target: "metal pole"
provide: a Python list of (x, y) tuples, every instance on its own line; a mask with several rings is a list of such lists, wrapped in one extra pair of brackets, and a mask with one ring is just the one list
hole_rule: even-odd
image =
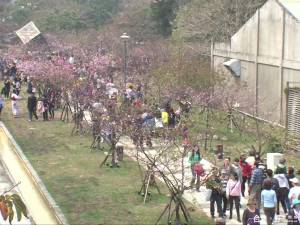
[(124, 41), (124, 84), (126, 87), (126, 41)]

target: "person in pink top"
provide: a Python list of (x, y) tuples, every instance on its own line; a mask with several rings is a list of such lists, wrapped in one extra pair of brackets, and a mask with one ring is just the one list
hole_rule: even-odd
[(238, 175), (236, 174), (231, 174), (230, 178), (227, 184), (226, 191), (227, 198), (229, 199), (230, 211), (230, 215), (229, 219), (232, 219), (232, 215), (233, 203), (234, 202), (236, 208), (237, 218), (238, 221), (241, 222), (240, 215), (240, 207), (239, 209), (240, 204), (241, 186), (241, 184), (238, 178)]

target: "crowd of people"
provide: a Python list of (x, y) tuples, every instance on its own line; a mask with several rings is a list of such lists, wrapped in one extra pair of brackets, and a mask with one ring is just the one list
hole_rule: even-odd
[[(210, 203), (210, 209), (211, 217), (215, 219), (215, 204), (217, 207), (217, 213), (219, 217), (226, 217), (226, 212), (229, 211), (229, 219), (233, 219), (233, 206), (235, 206), (237, 220), (245, 225), (259, 224), (261, 208), (264, 211), (268, 225), (272, 224), (276, 214), (280, 215), (280, 203), (290, 225), (300, 224), (300, 169), (296, 175), (293, 167), (286, 168), (284, 159), (280, 160), (278, 165), (274, 168), (265, 170), (261, 168), (261, 161), (254, 151), (251, 151), (249, 158), (242, 154), (239, 158), (235, 158), (232, 163), (230, 157), (226, 157), (222, 166), (213, 172), (206, 184), (207, 188), (211, 190)], [(138, 108), (136, 117), (133, 122), (135, 131), (132, 137), (133, 142), (141, 141), (137, 135), (144, 133), (147, 145), (152, 146), (151, 140), (150, 136), (163, 127), (172, 129), (178, 124), (182, 116), (188, 117), (188, 114), (191, 107), (191, 103), (187, 101), (183, 101), (179, 102), (179, 108), (175, 111), (171, 104), (171, 100), (166, 99), (162, 105), (156, 104), (150, 105), (143, 98), (142, 90), (140, 85), (135, 86), (131, 83), (126, 84), (126, 90), (120, 94), (111, 81), (105, 84), (104, 90), (111, 99), (119, 98), (126, 103)], [(54, 112), (56, 101), (55, 97), (57, 93), (46, 87), (42, 96), (36, 97), (36, 87), (29, 77), (25, 76), (17, 71), (16, 62), (8, 63), (7, 60), (0, 59), (0, 63), (1, 73), (5, 78), (0, 97), (0, 119), (4, 99), (11, 99), (13, 117), (18, 117), (19, 113), (18, 102), (21, 98), (20, 93), (22, 85), (27, 85), (27, 92), (29, 95), (27, 102), (27, 107), (29, 116), (28, 121), (32, 121), (33, 117), (38, 121), (38, 113), (43, 116), (43, 120), (47, 121), (54, 118)], [(194, 145), (189, 156), (189, 160), (192, 174), (191, 187), (196, 186), (196, 191), (200, 192), (200, 179), (206, 175), (201, 163), (202, 158), (199, 146)], [(183, 143), (184, 149), (186, 152), (189, 146), (188, 137), (188, 128), (182, 119), (181, 124), (181, 136)], [(240, 210), (241, 206), (241, 198), (248, 198), (248, 208), (241, 214)], [(100, 92), (103, 88), (100, 79), (95, 79), (95, 90)], [(103, 127), (102, 138), (107, 138), (111, 135), (109, 129)], [(72, 66), (75, 64), (75, 59), (72, 54), (67, 62)], [(77, 73), (86, 74), (86, 69), (80, 69)]]
[[(230, 162), (230, 157), (225, 157), (223, 166), (213, 171), (212, 175), (206, 183), (206, 187), (211, 190), (210, 203), (210, 210), (212, 218), (215, 218), (215, 203), (217, 206), (217, 212), (219, 217), (226, 218), (226, 212), (229, 211), (229, 219), (233, 219), (233, 205), (235, 205), (237, 220), (244, 225), (260, 224), (260, 213), (262, 209), (266, 217), (266, 221), (268, 225), (273, 224), (276, 215), (280, 215), (280, 204), (281, 206), (289, 225), (300, 225), (300, 169), (298, 170), (296, 176), (294, 167), (287, 168), (285, 164), (285, 160), (281, 158), (275, 168), (269, 169), (265, 169), (262, 165), (260, 158), (251, 150), (249, 158), (242, 154), (239, 158), (235, 158), (232, 164)], [(241, 206), (241, 198), (248, 198), (248, 208), (241, 214), (240, 210)], [(248, 189), (245, 188), (247, 183)], [(199, 161), (198, 157), (196, 160)]]

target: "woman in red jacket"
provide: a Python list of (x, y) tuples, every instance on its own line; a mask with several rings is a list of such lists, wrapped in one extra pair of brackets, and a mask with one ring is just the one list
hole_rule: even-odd
[(240, 158), (239, 166), (240, 165), (242, 169), (242, 183), (241, 188), (242, 196), (245, 197), (245, 184), (248, 179), (248, 185), (251, 177), (251, 175), (252, 169), (250, 165), (244, 160), (246, 159), (245, 155), (241, 155)]

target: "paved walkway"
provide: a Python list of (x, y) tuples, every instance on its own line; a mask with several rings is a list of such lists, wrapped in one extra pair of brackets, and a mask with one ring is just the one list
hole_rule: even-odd
[[(204, 193), (206, 188), (203, 186), (200, 187), (200, 192), (198, 192), (194, 189), (186, 190), (184, 193), (184, 197), (189, 201), (196, 206), (200, 208), (210, 217), (210, 201), (204, 201)], [(123, 137), (120, 141), (123, 145), (125, 154), (126, 154), (135, 160), (135, 153), (136, 155), (135, 147), (129, 137)], [(188, 161), (188, 157), (185, 157), (184, 162), (184, 172), (185, 176), (184, 180), (185, 186), (189, 186), (192, 175), (191, 174), (190, 164)], [(208, 175), (213, 166), (208, 160), (202, 159), (201, 162), (206, 171)], [(287, 223), (283, 215), (283, 212), (281, 212), (282, 216), (278, 216), (276, 221), (272, 224), (281, 225), (286, 225)], [(226, 219), (226, 224), (242, 224), (236, 220), (235, 208), (233, 211), (233, 220)], [(247, 200), (248, 196), (245, 198), (242, 197), (241, 202), (242, 207), (240, 210), (241, 217), (244, 210), (247, 206)], [(156, 153), (157, 144), (154, 143), (153, 148), (150, 149), (146, 146), (147, 152), (153, 155)], [(262, 216), (261, 225), (266, 225), (266, 220), (262, 210), (261, 209)], [(180, 169), (176, 177), (181, 178), (182, 174)], [(163, 170), (163, 167), (159, 168)], [(227, 210), (227, 216), (229, 213)]]

